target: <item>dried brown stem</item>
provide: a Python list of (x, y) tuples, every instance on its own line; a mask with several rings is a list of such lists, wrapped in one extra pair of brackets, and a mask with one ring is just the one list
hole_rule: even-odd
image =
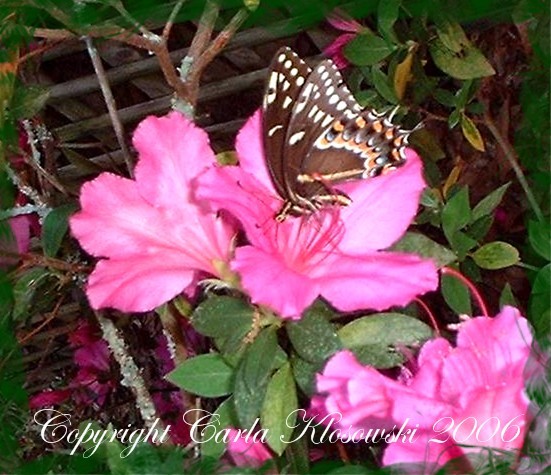
[(57, 301), (57, 302), (54, 308), (48, 315), (46, 319), (37, 327), (25, 335), (18, 339), (19, 345), (23, 346), (27, 342), (35, 335), (41, 331), (47, 324), (57, 317), (59, 310), (64, 299), (64, 295)]
[(503, 151), (506, 158), (514, 172), (521, 186), (534, 213), (538, 220), (543, 220), (543, 214), (539, 205), (529, 185), (519, 164), (517, 155), (513, 147), (510, 143), (507, 137), (503, 135), (497, 127), (487, 111), (487, 106), (484, 118), (484, 124), (493, 136), (496, 141)]
[(9, 252), (9, 251), (0, 250), (0, 256), (2, 256), (19, 259), (23, 260), (22, 268), (42, 267), (46, 267), (62, 271), (67, 271), (73, 274), (84, 272), (90, 272), (90, 267), (85, 265), (80, 264), (68, 263), (63, 260), (47, 257), (39, 254), (27, 253), (22, 254)]
[(117, 140), (121, 148), (128, 171), (130, 176), (133, 177), (133, 162), (124, 137), (124, 129), (119, 117), (115, 101), (109, 84), (107, 80), (104, 68), (98, 53), (90, 37), (85, 37), (84, 39), (100, 85)]

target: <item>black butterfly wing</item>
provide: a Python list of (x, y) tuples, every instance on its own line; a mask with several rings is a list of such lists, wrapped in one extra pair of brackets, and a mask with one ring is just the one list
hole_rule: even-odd
[(311, 72), (311, 68), (288, 47), (282, 47), (276, 54), (272, 62), (263, 104), (263, 139), (267, 166), (276, 189), (281, 196), (286, 199), (292, 199), (289, 193), (290, 187), (288, 182), (289, 178), (286, 169), (286, 153), (285, 139), (289, 125), (294, 104), (302, 88)]
[(305, 183), (300, 181), (301, 176), (317, 174), (325, 175), (352, 169), (358, 169), (361, 164), (356, 155), (336, 149), (320, 150), (316, 153), (315, 144), (324, 133), (340, 121), (349, 121), (358, 116), (362, 109), (357, 103), (346, 86), (338, 69), (331, 60), (324, 60), (311, 73), (301, 91), (294, 106), (285, 141), (287, 172), (297, 194), (308, 199), (323, 194), (327, 194), (327, 187), (320, 181)]

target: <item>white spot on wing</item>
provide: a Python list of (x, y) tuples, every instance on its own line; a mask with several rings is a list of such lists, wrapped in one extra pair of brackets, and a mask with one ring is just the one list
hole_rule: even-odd
[(335, 94), (330, 97), (328, 102), (329, 102), (330, 105), (337, 103), (337, 102), (339, 99), (338, 95), (336, 94)]
[(342, 111), (342, 110), (346, 109), (347, 104), (343, 101), (341, 101), (337, 104), (336, 108), (338, 111)]
[(275, 125), (275, 126), (271, 128), (268, 132), (268, 136), (271, 137), (275, 134), (276, 131), (282, 128), (282, 125)]
[(298, 69), (295, 67), (293, 67), (290, 72), (290, 75), (294, 77), (295, 76), (298, 74)]
[(292, 101), (291, 97), (287, 96), (284, 101), (282, 106), (285, 110), (292, 102)]
[(296, 80), (296, 84), (299, 86), (302, 86), (303, 85), (305, 80), (303, 76), (299, 76)]
[(316, 115), (313, 120), (316, 124), (325, 114), (324, 112), (320, 110)]
[(323, 121), (321, 125), (325, 128), (326, 127), (333, 121), (334, 117), (328, 114), (324, 120)]
[(317, 107), (318, 106), (314, 104), (308, 114), (309, 119), (310, 118), (314, 116), (314, 114), (320, 109)]
[(292, 135), (289, 139), (289, 144), (292, 145), (296, 144), (298, 142), (304, 137), (305, 133), (304, 131), (299, 131)]
[(290, 60), (286, 60), (284, 64), (284, 66), (287, 70), (288, 69), (291, 67), (292, 63), (292, 61)]

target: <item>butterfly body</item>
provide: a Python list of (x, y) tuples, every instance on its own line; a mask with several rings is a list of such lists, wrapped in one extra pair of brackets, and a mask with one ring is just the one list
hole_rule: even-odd
[(328, 205), (348, 205), (351, 201), (345, 194), (334, 189), (334, 185), (348, 180), (370, 178), (405, 164), (405, 149), (409, 132), (392, 124), (390, 118), (359, 106), (344, 84), (341, 74), (331, 60), (324, 60), (313, 70), (289, 48), (282, 48), (276, 54), (272, 63), (263, 105), (263, 137), (267, 166), (276, 190), (285, 202), (276, 216), (276, 221), (283, 221), (289, 215), (298, 216), (312, 213)]

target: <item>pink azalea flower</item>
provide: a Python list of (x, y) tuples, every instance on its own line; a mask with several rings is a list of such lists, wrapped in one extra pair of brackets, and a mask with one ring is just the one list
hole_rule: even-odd
[(532, 336), (527, 322), (514, 307), (505, 307), (495, 318), (481, 317), (471, 319), (461, 325), (454, 348), (442, 337), (424, 344), (418, 359), (418, 370), (400, 382), (386, 377), (369, 367), (362, 367), (349, 351), (340, 352), (330, 359), (323, 373), (318, 375), (317, 386), (321, 394), (314, 399), (314, 408), (321, 408), (321, 415), (335, 411), (343, 415), (340, 425), (343, 430), (358, 428), (382, 428), (394, 425), (399, 427), (407, 420), (409, 428), (418, 428), (412, 440), (405, 437), (391, 440), (384, 453), (383, 465), (418, 462), (424, 464), (423, 473), (430, 473), (450, 460), (468, 454), (481, 452), (483, 447), (505, 450), (521, 449), (530, 419), (529, 400), (524, 389), (526, 380), (525, 367), (529, 359)]
[(329, 45), (323, 51), (324, 55), (332, 59), (336, 66), (340, 69), (346, 68), (350, 63), (345, 57), (343, 52), (346, 45), (356, 37), (358, 33), (362, 31), (363, 28), (361, 24), (352, 19), (347, 19), (335, 14), (328, 16), (327, 21), (335, 28), (344, 32), (340, 35)]
[(241, 276), (241, 284), (254, 303), (269, 306), (285, 318), (299, 318), (303, 312), (320, 294), (342, 312), (368, 308), (382, 310), (394, 305), (405, 305), (417, 295), (434, 289), (439, 285), (434, 264), (415, 255), (382, 251), (400, 238), (416, 214), (420, 194), (425, 185), (422, 175), (422, 164), (416, 153), (411, 149), (407, 149), (408, 163), (397, 171), (373, 179), (348, 182), (337, 187), (352, 199), (352, 205), (339, 209), (331, 208), (311, 216), (289, 217), (282, 223), (275, 223), (274, 216), (284, 203), (275, 191), (265, 164), (262, 145), (260, 113), (256, 113), (244, 126), (237, 137), (236, 148), (241, 166), (212, 168), (199, 178), (197, 195), (209, 201), (215, 209), (226, 209), (241, 222), (250, 244), (237, 248), (231, 268)]
[(176, 111), (164, 117), (150, 117), (141, 122), (134, 134), (133, 142), (139, 153), (139, 161), (136, 167), (134, 181), (105, 172), (82, 187), (80, 200), (82, 209), (70, 219), (71, 231), (88, 253), (101, 258), (88, 280), (87, 294), (93, 308), (114, 307), (127, 312), (149, 311), (171, 299), (184, 290), (191, 292), (199, 271), (220, 277), (224, 264), (228, 262), (234, 230), (227, 222), (205, 210), (202, 204), (194, 200), (192, 193), (192, 181), (216, 161), (206, 134)]
[(257, 468), (262, 466), (267, 461), (273, 459), (272, 455), (266, 446), (261, 442), (253, 440), (253, 438), (238, 437), (239, 433), (238, 429), (229, 429), (228, 434), (227, 451), (234, 464), (239, 467), (250, 467)]

